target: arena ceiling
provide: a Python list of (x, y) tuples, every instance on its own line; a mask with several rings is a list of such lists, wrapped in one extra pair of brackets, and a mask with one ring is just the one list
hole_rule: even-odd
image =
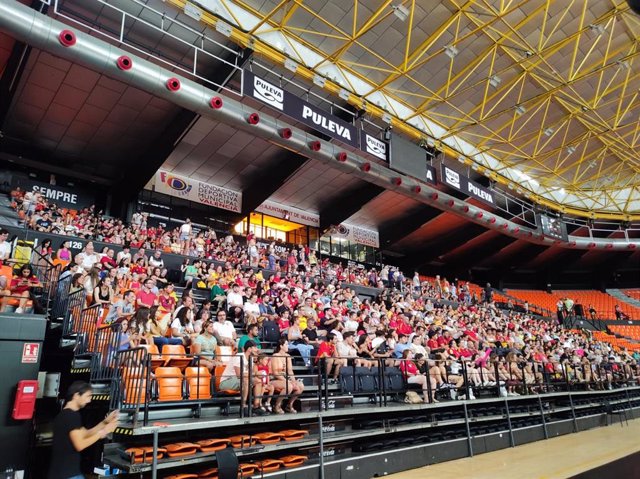
[[(387, 114), (396, 130), (417, 138), (434, 138), (441, 149), (484, 175), (546, 206), (575, 214), (624, 219), (640, 213), (639, 100), (640, 77), (637, 66), (640, 18), (631, 11), (624, 0), (523, 0), (519, 1), (455, 0), (424, 2), (412, 0), (194, 0), (205, 12), (202, 20), (213, 25), (222, 20), (233, 28), (230, 38), (281, 64), (288, 59), (296, 62), (296, 73), (310, 80), (317, 74), (326, 78), (324, 89), (337, 95), (342, 89), (350, 92), (348, 102), (378, 119)], [(184, 10), (184, 0), (168, 0), (169, 4)]]

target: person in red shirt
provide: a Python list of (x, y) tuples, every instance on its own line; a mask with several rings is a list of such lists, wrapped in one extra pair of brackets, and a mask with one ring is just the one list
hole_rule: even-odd
[(150, 308), (158, 303), (158, 299), (156, 295), (151, 290), (153, 287), (153, 279), (146, 279), (143, 284), (141, 289), (136, 293), (136, 309), (145, 308)]
[(19, 274), (12, 279), (8, 290), (0, 291), (0, 295), (2, 299), (0, 311), (4, 312), (9, 304), (9, 300), (12, 298), (19, 298), (19, 303), (14, 312), (19, 314), (23, 313), (30, 297), (30, 289), (33, 287), (37, 287), (42, 286), (30, 267), (28, 264), (21, 267)]
[(400, 369), (409, 384), (416, 384), (420, 386), (422, 390), (424, 401), (425, 403), (434, 402), (438, 402), (435, 398), (436, 383), (435, 378), (430, 376), (431, 388), (431, 392), (429, 395), (429, 388), (427, 384), (428, 379), (425, 375), (421, 374), (413, 360), (413, 351), (410, 349), (406, 349), (403, 353)]
[(327, 378), (332, 377), (328, 380), (332, 383), (337, 382), (340, 368), (347, 365), (347, 359), (342, 359), (336, 358), (336, 350), (337, 336), (332, 333), (328, 333), (325, 341), (320, 343), (316, 358), (316, 365), (324, 357), (326, 367), (325, 372)]

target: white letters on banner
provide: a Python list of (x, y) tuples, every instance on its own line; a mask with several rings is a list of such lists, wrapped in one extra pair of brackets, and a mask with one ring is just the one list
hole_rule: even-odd
[(160, 170), (156, 172), (155, 183), (155, 191), (173, 196), (219, 208), (235, 212), (241, 212), (242, 200), (242, 193), (222, 187), (181, 176)]

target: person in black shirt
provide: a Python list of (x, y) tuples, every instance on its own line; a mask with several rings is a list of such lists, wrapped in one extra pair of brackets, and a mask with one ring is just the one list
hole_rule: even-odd
[(92, 445), (96, 442), (115, 430), (118, 423), (117, 419), (118, 411), (112, 411), (102, 422), (90, 429), (85, 429), (82, 425), (80, 410), (91, 402), (92, 391), (90, 384), (82, 381), (75, 381), (67, 390), (65, 407), (54, 420), (52, 454), (52, 458), (48, 475), (48, 479), (84, 479), (80, 468), (81, 459), (80, 452)]

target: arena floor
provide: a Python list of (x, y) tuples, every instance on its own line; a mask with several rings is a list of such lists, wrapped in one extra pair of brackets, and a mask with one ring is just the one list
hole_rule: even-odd
[[(391, 479), (423, 479), (429, 477), (435, 477), (439, 479), (458, 479), (466, 477), (477, 479), (567, 479), (634, 454), (640, 451), (640, 419), (636, 419), (621, 427), (619, 422), (613, 422), (611, 426), (594, 429), (576, 434), (570, 434), (517, 447), (411, 470), (388, 476)], [(611, 477), (640, 478), (640, 461), (636, 461), (635, 468), (636, 475), (625, 474)]]

